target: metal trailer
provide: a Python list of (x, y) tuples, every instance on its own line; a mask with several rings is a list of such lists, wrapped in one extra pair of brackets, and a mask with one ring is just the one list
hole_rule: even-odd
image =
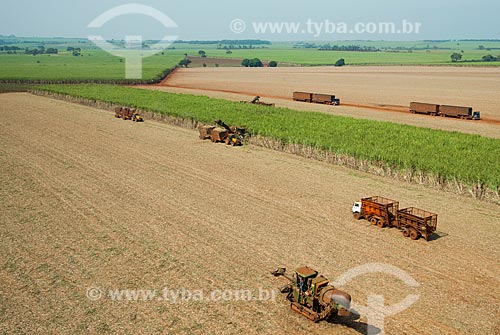
[(398, 228), (402, 229), (404, 237), (409, 237), (413, 240), (416, 240), (422, 236), (428, 241), (431, 235), (436, 231), (437, 225), (437, 214), (432, 213), (424, 210), (413, 207), (398, 210), (397, 220)]
[(210, 138), (213, 143), (221, 142), (225, 142), (228, 137), (229, 133), (229, 131), (228, 130), (224, 128), (214, 127), (215, 128), (211, 130), (210, 134)]
[(312, 93), (302, 92), (294, 92), (293, 95), (293, 99), (294, 101), (311, 102), (313, 101), (313, 95)]
[(314, 103), (332, 105), (340, 105), (340, 99), (336, 99), (335, 95), (321, 94), (313, 93), (312, 96), (312, 102)]
[(439, 111), (440, 109), (440, 116), (447, 117), (454, 117), (463, 119), (474, 120), (479, 120), (480, 118), (480, 112), (473, 112), (473, 107), (455, 106), (445, 105), (441, 105)]
[(359, 202), (355, 203), (352, 210), (355, 219), (364, 219), (368, 221), (373, 225), (376, 225), (381, 228), (388, 226), (393, 226), (394, 222), (397, 218), (397, 214), (399, 207), (399, 202), (379, 196), (373, 196), (375, 197), (364, 198)]
[(209, 126), (201, 125), (201, 123), (198, 127), (199, 133), (199, 138), (203, 140), (210, 139), (210, 135), (212, 130), (215, 129), (215, 126)]
[(410, 103), (410, 107), (409, 109), (411, 113), (425, 114), (435, 116), (439, 115), (440, 109), (440, 105), (436, 104), (424, 103), (416, 102), (412, 102)]
[(134, 110), (131, 109), (126, 107), (116, 107), (115, 110), (115, 117), (117, 118), (121, 118), (124, 120), (132, 120), (132, 117), (134, 113)]

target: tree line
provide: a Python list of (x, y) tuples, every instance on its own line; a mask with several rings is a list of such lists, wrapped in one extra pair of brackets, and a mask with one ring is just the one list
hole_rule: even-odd
[(24, 51), (24, 54), (30, 54), (34, 55), (43, 54), (58, 54), (58, 49), (56, 48), (46, 48), (43, 46), (39, 46), (35, 48), (31, 49), (29, 47), (23, 48), (25, 49), (15, 46), (0, 46), (0, 52), (5, 52), (8, 54), (17, 54), (19, 50), (20, 51)]
[[(500, 62), (500, 55), (496, 57), (490, 54), (482, 57), (481, 60), (466, 60), (461, 62)], [(450, 56), (452, 61), (452, 62), (456, 63), (462, 60), (462, 54), (460, 53), (454, 53)]]

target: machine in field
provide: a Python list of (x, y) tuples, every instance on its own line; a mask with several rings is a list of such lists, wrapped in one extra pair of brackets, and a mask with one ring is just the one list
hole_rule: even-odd
[(418, 114), (424, 114), (434, 116), (451, 117), (469, 120), (480, 120), (481, 118), (480, 112), (474, 111), (472, 107), (456, 106), (443, 105), (426, 103), (415, 102), (411, 102), (409, 110), (411, 113)]
[(242, 103), (252, 104), (264, 106), (269, 107), (273, 107), (276, 105), (273, 103), (267, 103), (260, 101), (261, 97), (260, 96), (256, 96), (253, 100), (249, 101), (239, 101)]
[(237, 127), (230, 127), (220, 120), (216, 120), (214, 125), (198, 125), (199, 134), (199, 138), (203, 140), (210, 139), (214, 143), (222, 142), (228, 145), (237, 146), (242, 146), (246, 132), (245, 128)]
[(336, 96), (334, 95), (325, 94), (321, 94), (305, 92), (294, 92), (293, 95), (293, 100), (296, 101), (300, 101), (304, 102), (321, 104), (332, 105), (340, 105), (340, 99), (336, 98)]
[(125, 107), (116, 107), (115, 110), (115, 118), (120, 118), (124, 120), (131, 120), (134, 122), (143, 122), (144, 120), (136, 110), (137, 109), (132, 109)]
[(315, 322), (328, 319), (340, 315), (349, 315), (351, 296), (329, 284), (329, 280), (311, 268), (306, 266), (298, 268), (292, 276), (286, 275), (286, 268), (279, 268), (270, 273), (276, 277), (283, 276), (291, 282), (279, 290), (287, 294), (286, 299), (290, 302), (292, 310), (302, 315)]
[(357, 220), (364, 219), (380, 228), (389, 227), (395, 227), (399, 229), (403, 232), (403, 236), (410, 237), (413, 241), (423, 236), (427, 241), (436, 230), (437, 226), (437, 215), (414, 207), (399, 210), (399, 202), (379, 196), (374, 197), (364, 198), (359, 202), (355, 202), (352, 208), (353, 217)]

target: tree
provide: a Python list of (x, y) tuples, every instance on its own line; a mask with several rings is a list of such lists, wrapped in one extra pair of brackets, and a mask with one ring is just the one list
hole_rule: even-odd
[(495, 57), (491, 55), (487, 55), (482, 57), (483, 61), (488, 62), (496, 61), (497, 60), (496, 57)]
[(484, 45), (479, 45), (478, 49), (480, 50), (484, 50), (485, 49)]
[(234, 53), (230, 50), (227, 50), (226, 53), (227, 54), (231, 54)]
[(335, 64), (335, 66), (340, 67), (345, 66), (345, 59), (341, 58), (342, 59), (337, 60)]
[(187, 68), (192, 61), (191, 60), (186, 58), (186, 59), (181, 60), (179, 63), (179, 65)]
[(250, 61), (249, 66), (252, 67), (263, 67), (263, 64), (260, 59), (256, 58), (255, 58), (251, 60)]
[(206, 52), (203, 50), (201, 50), (197, 53), (201, 56), (199, 57), (205, 58), (207, 57)]
[(67, 51), (69, 52), (74, 50), (74, 47), (67, 47)]
[(462, 59), (462, 55), (459, 53), (453, 53), (451, 56), (452, 63), (453, 62), (457, 62)]
[(241, 64), (241, 65), (245, 67), (249, 67), (250, 65), (250, 59), (244, 59)]
[(278, 65), (279, 64), (275, 61), (270, 61), (268, 65), (270, 67), (277, 67)]

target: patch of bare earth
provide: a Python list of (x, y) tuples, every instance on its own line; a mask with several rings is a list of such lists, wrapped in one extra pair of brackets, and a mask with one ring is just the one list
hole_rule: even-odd
[[(366, 332), (366, 319), (337, 324), (323, 322), (315, 324), (292, 312), (282, 296), (273, 301), (186, 302), (174, 304), (165, 301), (115, 302), (104, 296), (95, 302), (85, 297), (88, 287), (106, 289), (182, 289), (210, 291), (220, 289), (270, 289), (279, 287), (283, 282), (270, 276), (269, 271), (282, 264), (290, 268), (308, 264), (333, 279), (353, 267), (371, 262), (387, 263), (404, 269), (421, 284), (418, 288), (407, 287), (395, 277), (380, 274), (360, 277), (343, 287), (359, 303), (365, 303), (368, 295), (383, 294), (387, 305), (399, 302), (410, 293), (421, 296), (412, 307), (385, 320), (386, 334), (493, 334), (499, 332), (500, 270), (498, 266), (500, 237), (498, 206), (369, 175), (253, 146), (234, 148), (199, 140), (196, 132), (153, 122), (138, 124), (113, 118), (113, 113), (26, 94), (1, 94), (0, 162), (2, 169), (0, 175), (0, 327), (2, 333), (77, 334), (102, 333), (149, 334), (361, 334)], [(430, 242), (407, 240), (395, 229), (379, 229), (351, 218), (350, 207), (359, 197), (377, 194), (400, 200), (402, 206), (418, 206), (438, 213), (440, 237)]]
[[(298, 67), (294, 68), (270, 68), (250, 69), (246, 68), (202, 69), (182, 69), (158, 86), (148, 86), (144, 88), (181, 93), (200, 94), (233, 100), (248, 99), (256, 95), (263, 97), (266, 101), (273, 102), (280, 106), (301, 110), (313, 110), (332, 114), (403, 123), (418, 126), (477, 134), (496, 138), (500, 138), (500, 99), (497, 93), (500, 89), (500, 69), (496, 68), (413, 67)], [(483, 121), (469, 121), (409, 114), (408, 109), (410, 101), (418, 101), (445, 104), (470, 106), (482, 113)], [(307, 91), (334, 94), (342, 100), (343, 105), (338, 107), (325, 106), (293, 102), (291, 98), (294, 91)]]

